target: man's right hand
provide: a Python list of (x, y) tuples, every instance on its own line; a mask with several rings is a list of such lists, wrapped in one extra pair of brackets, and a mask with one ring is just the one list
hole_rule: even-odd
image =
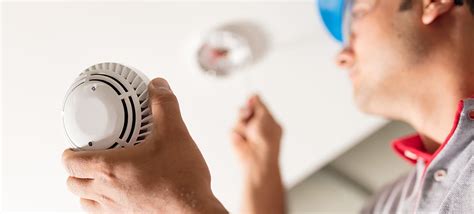
[(241, 162), (244, 173), (244, 195), (242, 209), (242, 213), (250, 214), (255, 213), (269, 213), (276, 214), (285, 212), (284, 192), (279, 167), (279, 160), (280, 144), (282, 136), (282, 128), (273, 117), (268, 109), (258, 95), (254, 95), (240, 111), (238, 116), (238, 120), (232, 132), (231, 136), (234, 149)]

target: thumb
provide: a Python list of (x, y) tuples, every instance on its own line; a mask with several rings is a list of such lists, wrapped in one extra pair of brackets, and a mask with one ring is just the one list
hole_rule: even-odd
[(154, 78), (148, 86), (149, 99), (149, 103), (153, 117), (153, 121), (154, 131), (158, 128), (163, 131), (167, 129), (172, 129), (182, 124), (182, 120), (179, 108), (178, 100), (172, 91), (168, 83), (165, 79), (161, 78)]
[(264, 115), (269, 113), (268, 109), (261, 99), (258, 95), (253, 95), (255, 96), (252, 96), (249, 102), (249, 103), (253, 108), (256, 116), (259, 117), (263, 116)]

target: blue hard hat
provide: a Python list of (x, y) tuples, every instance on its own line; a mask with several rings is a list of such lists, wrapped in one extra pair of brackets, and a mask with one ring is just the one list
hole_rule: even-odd
[(344, 38), (343, 37), (343, 32), (345, 8), (345, 0), (316, 0), (317, 6), (318, 9), (324, 24), (326, 28), (335, 39), (340, 42), (343, 42)]

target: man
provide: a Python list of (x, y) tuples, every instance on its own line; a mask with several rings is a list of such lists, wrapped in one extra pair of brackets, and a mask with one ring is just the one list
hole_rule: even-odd
[[(474, 99), (468, 97), (474, 95), (474, 57), (474, 0), (356, 0), (350, 4), (344, 3), (341, 11), (351, 11), (343, 18), (351, 21), (341, 21), (337, 31), (326, 18), (325, 22), (334, 36), (345, 41), (345, 47), (337, 58), (338, 64), (349, 71), (353, 86), (355, 102), (362, 111), (410, 123), (420, 134), (394, 141), (394, 149), (406, 159), (416, 164), (411, 172), (385, 188), (364, 208), (363, 213), (426, 213), (430, 212), (449, 213), (474, 213), (474, 146), (471, 142), (474, 138)], [(93, 212), (158, 212), (181, 213), (227, 213), (225, 209), (211, 191), (209, 171), (203, 158), (181, 118), (177, 100), (166, 81), (162, 79), (155, 79), (150, 83), (149, 90), (155, 128), (145, 144), (130, 149), (84, 152), (65, 151), (63, 155), (64, 162), (69, 173), (68, 188), (81, 198), (81, 203), (86, 210)], [(258, 96), (253, 96), (240, 112), (232, 137), (234, 148), (240, 159), (245, 172), (245, 191), (243, 205), (243, 213), (283, 213), (285, 208), (283, 191), (278, 164), (279, 148), (282, 130)], [(342, 30), (341, 23), (349, 27)]]

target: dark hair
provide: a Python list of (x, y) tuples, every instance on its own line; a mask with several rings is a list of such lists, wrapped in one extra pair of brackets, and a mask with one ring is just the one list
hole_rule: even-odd
[(405, 11), (411, 9), (413, 5), (413, 0), (402, 0), (401, 5), (400, 3), (399, 11)]
[[(413, 0), (402, 0), (402, 1), (399, 8), (400, 11), (405, 11), (411, 9), (413, 5)], [(469, 7), (472, 14), (474, 15), (474, 0), (458, 0), (455, 2), (460, 2), (460, 4), (463, 4), (463, 2), (466, 2)]]
[(471, 13), (474, 15), (474, 0), (466, 0), (466, 1), (470, 8)]

